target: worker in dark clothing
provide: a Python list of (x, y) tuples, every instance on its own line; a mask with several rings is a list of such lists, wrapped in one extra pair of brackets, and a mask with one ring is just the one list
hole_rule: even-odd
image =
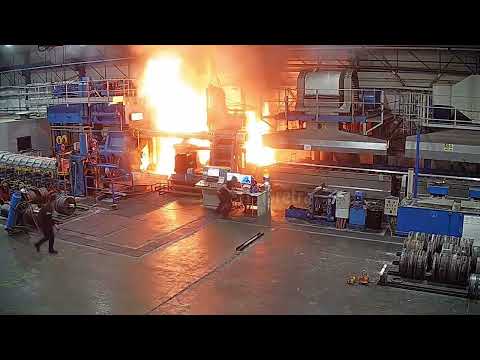
[(232, 208), (232, 200), (235, 194), (233, 190), (238, 184), (238, 179), (233, 175), (232, 179), (223, 184), (218, 191), (217, 194), (220, 201), (216, 211), (221, 214), (222, 214), (225, 219), (229, 214)]
[(40, 210), (38, 214), (38, 225), (40, 229), (44, 236), (41, 240), (34, 244), (38, 253), (40, 251), (40, 247), (44, 242), (49, 241), (49, 254), (55, 254), (59, 253), (54, 249), (54, 229), (55, 225), (53, 219), (53, 202), (50, 198), (49, 200)]

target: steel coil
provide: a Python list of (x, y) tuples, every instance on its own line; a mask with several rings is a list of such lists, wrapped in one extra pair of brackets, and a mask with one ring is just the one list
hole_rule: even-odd
[(36, 223), (36, 219), (34, 217), (36, 216), (31, 205), (28, 205), (24, 210), (22, 216), (22, 221), (24, 225), (28, 225), (35, 228), (37, 227)]
[(4, 204), (2, 204), (0, 208), (0, 215), (3, 217), (7, 218), (10, 209), (10, 205), (6, 203)]
[(38, 189), (40, 197), (42, 203), (46, 203), (48, 201), (49, 195), (49, 191), (44, 187), (42, 187)]
[(71, 196), (63, 195), (64, 194), (57, 196), (57, 197), (54, 202), (54, 207), (55, 211), (61, 214), (66, 215), (72, 215), (75, 211), (76, 205), (75, 198)]
[(408, 250), (404, 249), (400, 255), (399, 268), (399, 272), (402, 277), (419, 280), (423, 280), (425, 278), (427, 266), (427, 259), (428, 255), (426, 251), (420, 250)]
[(423, 251), (418, 251), (416, 252), (415, 261), (415, 269), (413, 278), (417, 280), (424, 280), (425, 278), (426, 270), (427, 266), (427, 253)]
[(406, 277), (406, 273), (407, 257), (407, 252), (404, 250), (403, 250), (400, 256), (399, 267), (399, 272), (402, 277)]
[(26, 192), (24, 196), (25, 196), (26, 200), (30, 202), (31, 203), (40, 205), (45, 203), (48, 201), (49, 193), (47, 189), (45, 188), (40, 188), (30, 187)]
[(480, 299), (480, 274), (474, 273), (476, 274), (471, 274), (468, 280), (468, 297), (472, 299)]
[(52, 158), (44, 157), (38, 157), (26, 155), (10, 153), (8, 152), (2, 152), (0, 155), (0, 165), (7, 166), (12, 166), (20, 168), (28, 168), (32, 169), (53, 171), (56, 170), (56, 159)]

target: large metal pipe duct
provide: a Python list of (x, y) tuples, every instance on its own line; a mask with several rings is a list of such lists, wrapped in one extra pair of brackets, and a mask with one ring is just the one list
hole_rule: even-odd
[(297, 79), (297, 97), (295, 110), (311, 114), (316, 113), (327, 114), (350, 113), (353, 100), (358, 101), (358, 91), (352, 91), (352, 89), (358, 89), (359, 87), (357, 72), (352, 70), (334, 71), (306, 70), (300, 72)]

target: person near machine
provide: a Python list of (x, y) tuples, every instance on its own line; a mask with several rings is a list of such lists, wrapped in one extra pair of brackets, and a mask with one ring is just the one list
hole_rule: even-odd
[(53, 213), (54, 209), (53, 204), (53, 198), (49, 197), (48, 201), (43, 205), (38, 214), (38, 225), (44, 237), (34, 244), (37, 252), (40, 252), (40, 246), (47, 241), (49, 242), (49, 254), (55, 254), (59, 253), (54, 249), (54, 229), (56, 226), (53, 220)]
[[(245, 194), (241, 196), (242, 202), (242, 203), (244, 207), (244, 213), (247, 213), (248, 211), (249, 206), (256, 205), (254, 199), (255, 201), (255, 198), (248, 195), (249, 194)], [(251, 183), (249, 187), (249, 192), (252, 193), (258, 193), (259, 191), (259, 187), (256, 180), (252, 177)]]
[(232, 200), (235, 195), (234, 189), (238, 184), (238, 180), (234, 175), (231, 180), (226, 181), (219, 189), (217, 193), (220, 202), (216, 210), (218, 213), (222, 214), (225, 219), (229, 214), (232, 208)]
[(10, 200), (10, 191), (6, 182), (5, 182), (0, 185), (0, 205), (2, 205)]

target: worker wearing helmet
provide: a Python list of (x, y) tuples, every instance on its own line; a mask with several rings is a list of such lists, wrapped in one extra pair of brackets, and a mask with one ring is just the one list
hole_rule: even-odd
[(220, 188), (217, 193), (220, 202), (216, 210), (218, 213), (222, 214), (224, 218), (227, 218), (232, 208), (232, 200), (235, 194), (233, 190), (238, 184), (238, 179), (233, 175), (232, 179), (223, 184)]

